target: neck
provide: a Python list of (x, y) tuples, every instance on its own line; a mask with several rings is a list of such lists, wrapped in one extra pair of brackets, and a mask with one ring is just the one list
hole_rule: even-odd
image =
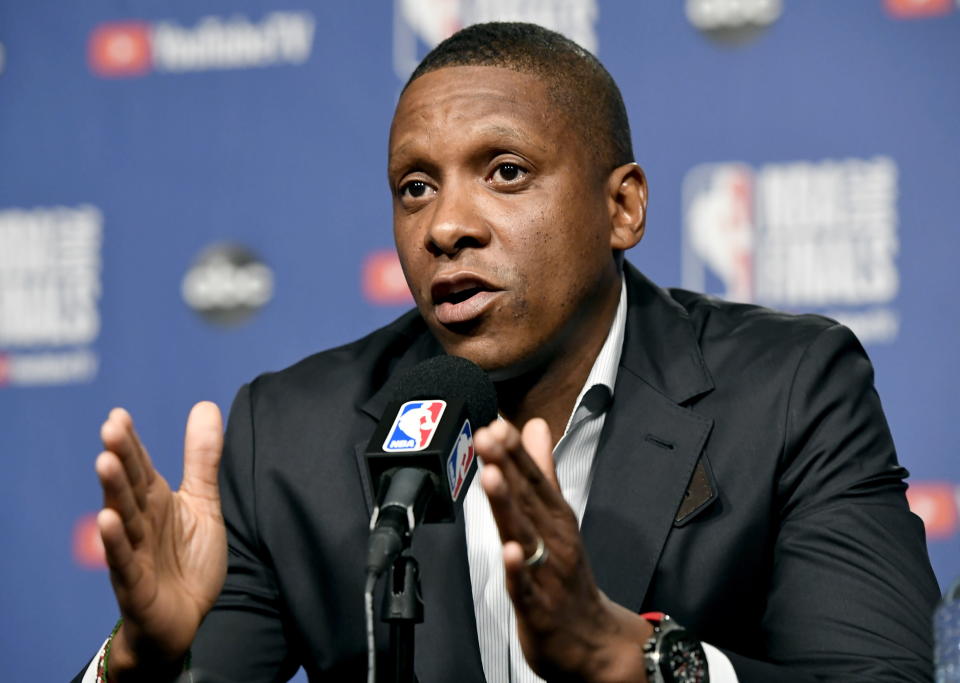
[(615, 286), (592, 303), (588, 317), (576, 324), (576, 332), (572, 334), (542, 362), (527, 372), (496, 382), (499, 412), (519, 429), (532, 417), (542, 417), (549, 426), (554, 448), (562, 436), (575, 402), (605, 341), (616, 313), (620, 290), (620, 280), (618, 276)]

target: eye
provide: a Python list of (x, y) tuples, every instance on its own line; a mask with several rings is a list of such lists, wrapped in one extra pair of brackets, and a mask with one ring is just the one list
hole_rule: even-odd
[(399, 195), (402, 197), (417, 198), (421, 198), (427, 195), (432, 189), (427, 183), (422, 180), (412, 180), (401, 185), (399, 189)]
[(517, 164), (511, 163), (502, 163), (497, 166), (492, 175), (493, 180), (499, 182), (505, 182), (509, 183), (517, 181), (527, 174), (527, 170)]

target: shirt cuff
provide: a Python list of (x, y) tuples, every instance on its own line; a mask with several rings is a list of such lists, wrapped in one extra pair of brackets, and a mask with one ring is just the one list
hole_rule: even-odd
[[(728, 657), (721, 651), (708, 643), (701, 642), (705, 654), (708, 666), (709, 676), (711, 683), (740, 683), (734, 668)], [(83, 683), (88, 683), (85, 677)]]

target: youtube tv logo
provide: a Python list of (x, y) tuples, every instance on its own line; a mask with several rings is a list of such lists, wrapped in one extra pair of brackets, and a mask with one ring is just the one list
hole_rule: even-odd
[(151, 29), (148, 23), (140, 21), (110, 22), (102, 24), (95, 28), (91, 34), (89, 42), (88, 57), (90, 67), (93, 72), (101, 77), (114, 78), (142, 76), (149, 72), (152, 66)]
[(239, 14), (227, 16), (209, 15), (200, 17), (189, 25), (175, 19), (142, 20), (132, 19), (103, 22), (92, 29), (88, 44), (88, 60), (91, 71), (96, 75), (105, 78), (127, 78), (144, 76), (153, 73), (179, 73), (303, 65), (311, 55), (316, 22), (312, 13), (303, 11), (273, 11), (256, 20)]
[(885, 0), (885, 8), (888, 14), (896, 18), (904, 19), (934, 17), (949, 14), (953, 8), (955, 0)]

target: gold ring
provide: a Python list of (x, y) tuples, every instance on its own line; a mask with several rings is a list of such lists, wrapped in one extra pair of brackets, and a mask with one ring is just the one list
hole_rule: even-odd
[(536, 549), (531, 556), (525, 559), (525, 565), (533, 568), (541, 566), (546, 562), (549, 556), (549, 551), (546, 547), (542, 537), (538, 537)]

